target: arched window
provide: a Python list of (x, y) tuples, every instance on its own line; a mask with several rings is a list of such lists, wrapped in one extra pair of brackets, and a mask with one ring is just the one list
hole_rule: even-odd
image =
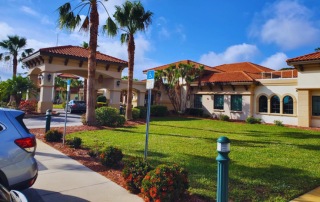
[(280, 113), (280, 100), (278, 96), (275, 95), (271, 97), (271, 113)]
[(283, 114), (293, 114), (293, 100), (291, 96), (285, 96), (283, 99)]
[(268, 100), (266, 96), (263, 95), (259, 97), (259, 112), (268, 112)]

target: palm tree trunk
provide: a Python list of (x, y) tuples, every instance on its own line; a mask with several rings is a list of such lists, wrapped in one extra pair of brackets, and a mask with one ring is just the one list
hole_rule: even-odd
[(128, 69), (129, 67), (128, 74), (128, 82), (127, 99), (126, 114), (125, 116), (126, 120), (131, 120), (132, 118), (132, 91), (133, 79), (134, 61), (135, 47), (134, 38), (133, 34), (129, 34), (128, 47), (128, 60), (129, 58), (128, 65)]
[[(14, 94), (10, 95), (10, 99), (8, 105), (8, 106), (12, 106), (16, 108), (20, 107), (19, 106), (17, 102), (16, 101), (16, 95), (12, 95)], [(15, 78), (17, 74), (17, 55), (14, 54), (13, 57), (13, 78)], [(14, 104), (12, 103), (15, 103), (15, 106), (13, 106)]]
[(17, 73), (17, 67), (18, 63), (17, 59), (17, 55), (13, 55), (13, 77), (16, 77)]
[(90, 34), (89, 47), (88, 68), (88, 74), (87, 91), (89, 95), (87, 98), (86, 120), (88, 125), (96, 125), (95, 107), (96, 93), (94, 85), (95, 83), (96, 61), (97, 38), (98, 37), (99, 15), (97, 9), (97, 2), (96, 0), (92, 0), (91, 2), (90, 23)]

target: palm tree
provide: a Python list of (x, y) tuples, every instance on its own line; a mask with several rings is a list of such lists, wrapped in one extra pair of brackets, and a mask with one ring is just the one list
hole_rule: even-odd
[[(19, 50), (20, 51), (27, 45), (27, 41), (26, 38), (17, 36), (18, 35), (14, 35), (12, 36), (8, 36), (8, 39), (4, 40), (0, 42), (0, 47), (7, 50), (9, 52), (7, 53), (1, 53), (0, 56), (0, 60), (4, 59), (6, 61), (10, 60), (12, 55), (13, 69), (13, 78), (16, 77), (17, 73), (18, 59)], [(29, 48), (31, 49), (24, 49), (21, 55), (22, 58), (25, 57), (33, 52), (33, 49)]]
[(115, 6), (116, 10), (113, 16), (117, 24), (109, 17), (106, 23), (103, 27), (111, 37), (117, 35), (119, 28), (123, 32), (121, 35), (121, 43), (127, 43), (128, 47), (127, 49), (128, 53), (128, 83), (127, 92), (128, 92), (127, 96), (126, 119), (128, 120), (132, 119), (132, 85), (133, 81), (134, 61), (135, 48), (134, 35), (137, 31), (144, 31), (150, 25), (152, 21), (151, 17), (152, 17), (153, 13), (149, 11), (145, 11), (143, 5), (139, 2), (133, 2), (127, 1), (121, 6)]
[[(79, 24), (82, 30), (89, 31), (89, 44), (88, 67), (87, 92), (90, 96), (87, 97), (86, 121), (88, 125), (95, 125), (96, 121), (95, 111), (96, 95), (94, 86), (96, 69), (96, 55), (98, 32), (99, 23), (98, 2), (106, 10), (101, 0), (81, 0), (79, 4), (72, 10), (70, 2), (66, 3), (58, 8), (59, 14), (59, 24), (61, 29), (65, 28), (70, 30), (74, 30)], [(84, 20), (81, 21), (80, 12), (84, 11), (85, 6), (89, 9), (86, 11)], [(74, 13), (77, 9), (79, 13)]]

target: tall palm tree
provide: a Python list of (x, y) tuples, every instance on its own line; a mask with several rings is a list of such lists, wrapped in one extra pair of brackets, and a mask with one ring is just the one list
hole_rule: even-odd
[[(98, 32), (99, 22), (98, 3), (107, 11), (102, 2), (102, 0), (81, 0), (79, 4), (72, 10), (70, 2), (66, 3), (58, 8), (59, 14), (59, 24), (61, 29), (65, 28), (70, 30), (74, 30), (80, 24), (80, 29), (85, 31), (89, 31), (89, 47), (88, 64), (87, 93), (91, 96), (87, 96), (86, 122), (90, 125), (95, 125), (96, 121), (95, 110), (95, 100), (96, 94), (94, 86), (96, 70), (96, 55)], [(83, 10), (85, 16), (84, 20), (81, 20), (80, 14)], [(84, 10), (87, 6), (88, 10)], [(74, 12), (78, 9), (78, 13)]]
[(9, 38), (0, 42), (0, 47), (8, 51), (8, 53), (0, 53), (0, 60), (4, 59), (6, 61), (10, 60), (12, 56), (13, 68), (13, 78), (16, 77), (17, 73), (18, 60), (18, 56), (20, 51), (23, 50), (22, 54), (21, 52), (21, 57), (25, 57), (33, 52), (33, 49), (22, 49), (27, 45), (27, 41), (26, 38), (17, 36), (17, 35), (8, 36), (8, 37)]
[(133, 81), (134, 61), (135, 48), (134, 35), (137, 31), (144, 31), (150, 25), (152, 21), (151, 17), (152, 17), (153, 13), (149, 11), (145, 11), (143, 5), (139, 2), (133, 2), (127, 1), (121, 6), (115, 6), (116, 10), (113, 16), (117, 24), (109, 17), (106, 22), (106, 23), (103, 27), (111, 37), (117, 35), (119, 28), (122, 32), (121, 37), (121, 43), (127, 43), (128, 47), (127, 49), (128, 53), (128, 83), (127, 92), (128, 92), (127, 96), (126, 119), (128, 120), (132, 119), (132, 85)]

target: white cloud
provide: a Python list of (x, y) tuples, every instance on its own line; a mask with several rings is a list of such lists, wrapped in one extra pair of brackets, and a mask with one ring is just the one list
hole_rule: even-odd
[(263, 61), (262, 61), (260, 65), (273, 69), (277, 70), (289, 66), (286, 64), (286, 60), (288, 59), (287, 55), (281, 52), (279, 52), (269, 57)]
[(220, 53), (210, 52), (201, 56), (199, 62), (207, 65), (214, 66), (223, 64), (230, 63), (245, 61), (249, 61), (259, 52), (257, 46), (244, 43), (243, 44), (235, 45), (228, 47), (224, 52)]
[(0, 35), (0, 39), (1, 41), (7, 38), (8, 35), (10, 35), (14, 34), (14, 29), (6, 23), (4, 22), (0, 22), (0, 31), (1, 29)]
[(282, 0), (275, 3), (268, 7), (263, 10), (263, 18), (262, 23), (260, 20), (261, 25), (252, 25), (257, 29), (251, 28), (251, 34), (256, 35), (265, 43), (271, 44), (273, 43), (277, 45), (283, 49), (290, 50), (304, 46), (314, 44), (320, 42), (319, 37), (320, 32), (319, 28), (315, 26), (311, 20), (312, 11), (303, 5), (298, 3), (297, 1), (287, 0)]
[(19, 9), (22, 11), (25, 13), (26, 13), (33, 16), (39, 16), (39, 14), (35, 11), (29, 7), (25, 6), (23, 6)]

